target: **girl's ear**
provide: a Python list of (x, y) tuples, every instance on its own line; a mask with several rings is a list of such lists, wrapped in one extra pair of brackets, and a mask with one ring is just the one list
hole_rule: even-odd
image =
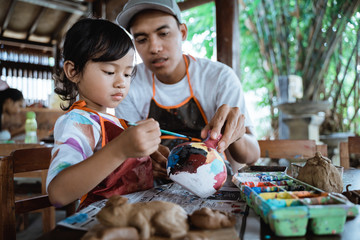
[(69, 60), (68, 60), (64, 62), (63, 69), (66, 76), (71, 82), (78, 83), (78, 75), (73, 62)]

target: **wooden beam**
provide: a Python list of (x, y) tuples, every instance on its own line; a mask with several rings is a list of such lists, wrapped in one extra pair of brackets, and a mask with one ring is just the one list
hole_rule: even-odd
[(63, 28), (68, 25), (70, 18), (71, 20), (71, 14), (67, 12), (63, 18), (56, 27), (54, 31), (52, 33), (50, 37), (49, 44), (51, 44), (53, 40), (59, 41), (60, 43), (62, 35), (61, 37), (61, 35), (63, 31)]
[(11, 4), (8, 10), (7, 9), (7, 13), (1, 29), (1, 36), (2, 36), (4, 32), (7, 28), (10, 21), (10, 19), (13, 14), (16, 2), (18, 1), (16, 0), (12, 0)]
[(178, 5), (181, 11), (187, 10), (204, 4), (207, 3), (215, 1), (213, 0), (189, 0), (182, 2), (178, 2)]
[(31, 25), (31, 27), (29, 31), (27, 33), (26, 40), (29, 40), (30, 35), (32, 35), (35, 31), (39, 23), (41, 18), (44, 14), (45, 13), (45, 9), (46, 8), (42, 7), (41, 6), (39, 14), (36, 17), (34, 21)]
[(36, 42), (23, 40), (22, 39), (18, 39), (3, 37), (1, 37), (0, 40), (0, 44), (10, 45), (11, 46), (22, 47), (32, 49), (34, 49), (46, 51), (52, 51), (52, 47), (54, 47), (50, 44)]
[(45, 7), (66, 12), (79, 15), (84, 16), (88, 15), (90, 10), (89, 5), (85, 5), (74, 2), (67, 1), (49, 0), (17, 0), (24, 2)]
[(237, 0), (215, 0), (216, 12), (217, 51), (217, 60), (231, 67), (237, 74), (240, 78), (240, 64), (239, 55), (240, 51), (239, 32), (239, 9)]

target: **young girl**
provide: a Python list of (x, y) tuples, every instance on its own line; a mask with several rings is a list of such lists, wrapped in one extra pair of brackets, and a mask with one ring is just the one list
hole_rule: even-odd
[[(152, 119), (139, 122), (137, 126), (128, 128), (126, 122), (106, 113), (106, 108), (115, 108), (127, 95), (134, 70), (134, 47), (128, 34), (121, 28), (110, 21), (97, 19), (83, 19), (74, 24), (65, 36), (63, 53), (64, 63), (62, 75), (56, 77), (56, 85), (55, 92), (70, 103), (68, 106), (61, 105), (62, 109), (69, 111), (57, 120), (54, 130), (55, 145), (52, 151), (52, 159), (47, 178), (47, 189), (51, 202), (56, 206), (62, 206), (81, 198), (80, 208), (84, 207), (91, 203), (115, 194), (126, 194), (151, 188), (153, 184), (152, 166), (149, 155), (156, 151), (160, 142), (160, 131), (158, 123)], [(75, 101), (78, 96), (79, 101)]]
[(24, 126), (22, 128), (15, 131), (10, 132), (5, 126), (4, 128), (4, 123), (6, 119), (6, 117), (9, 118), (13, 115), (19, 113), (24, 104), (24, 100), (22, 92), (16, 89), (12, 88), (7, 88), (1, 91), (0, 92), (0, 141), (6, 141), (10, 139), (11, 139), (12, 135), (15, 135), (19, 133), (23, 133), (25, 131)]

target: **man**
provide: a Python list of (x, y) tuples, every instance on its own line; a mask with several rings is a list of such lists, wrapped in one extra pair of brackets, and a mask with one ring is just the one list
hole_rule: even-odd
[[(144, 63), (138, 65), (136, 74), (127, 97), (116, 109), (116, 116), (122, 118), (126, 116), (126, 120), (134, 122), (148, 118), (153, 118), (159, 122), (161, 128), (166, 130), (180, 133), (194, 138), (205, 139), (210, 132), (210, 137), (214, 139), (222, 133), (222, 137), (218, 144), (218, 152), (225, 152), (231, 164), (233, 170), (237, 170), (241, 163), (252, 164), (261, 156), (257, 140), (253, 133), (252, 124), (246, 108), (242, 87), (240, 82), (233, 70), (224, 64), (204, 59), (194, 58), (188, 55), (183, 55), (182, 48), (182, 42), (187, 38), (187, 26), (181, 22), (181, 15), (180, 10), (175, 0), (129, 0), (117, 17), (117, 22), (133, 35), (136, 48)], [(166, 176), (165, 165), (168, 152), (160, 146), (158, 153), (152, 155), (153, 160), (154, 177), (160, 177)], [(181, 139), (174, 140), (169, 136), (164, 136), (163, 144), (167, 145), (170, 149), (181, 142)]]

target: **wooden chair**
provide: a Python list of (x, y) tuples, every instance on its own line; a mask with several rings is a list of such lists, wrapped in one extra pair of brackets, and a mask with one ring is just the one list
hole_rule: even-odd
[[(14, 151), (19, 149), (36, 148), (42, 148), (46, 146), (44, 144), (36, 143), (7, 143), (5, 144), (0, 144), (0, 157), (9, 156)], [(20, 173), (16, 173), (14, 177), (18, 180), (21, 179), (41, 179), (41, 193), (46, 195), (46, 191), (45, 187), (46, 183), (46, 178), (47, 170), (37, 170), (39, 171), (24, 172)], [(44, 233), (50, 231), (52, 228), (53, 221), (49, 220), (51, 216), (55, 216), (55, 212), (54, 207), (50, 209), (42, 210), (43, 218), (42, 217)], [(27, 218), (27, 214), (21, 215), (21, 221), (20, 230), (26, 227)], [(15, 197), (17, 200), (21, 198), (23, 194), (19, 195), (15, 193)], [(37, 194), (32, 194), (30, 195), (34, 196)]]
[[(11, 155), (0, 159), (0, 189), (1, 203), (0, 226), (0, 239), (16, 239), (16, 214), (22, 214), (41, 209), (45, 211), (43, 217), (48, 219), (50, 228), (50, 231), (55, 225), (55, 214), (48, 209), (52, 206), (47, 195), (45, 194), (35, 197), (31, 197), (27, 199), (15, 200), (14, 185), (14, 175), (16, 174), (40, 170), (47, 170), (49, 166), (51, 158), (51, 148), (30, 148), (26, 149), (21, 149), (13, 151)], [(65, 208), (67, 217), (76, 212), (75, 211), (75, 202)], [(47, 173), (44, 171), (45, 177)]]
[(348, 141), (346, 142), (340, 142), (339, 146), (340, 152), (340, 165), (344, 167), (344, 169), (346, 169), (350, 168), (350, 157), (353, 155), (360, 155), (360, 136), (357, 136), (353, 137), (348, 137)]
[(327, 145), (317, 145), (315, 140), (258, 140), (261, 152), (260, 157), (263, 158), (280, 159), (280, 158), (300, 160), (304, 160), (315, 156), (316, 151), (320, 151), (323, 156), (328, 156), (327, 149)]
[(15, 150), (19, 149), (32, 148), (36, 148), (45, 147), (44, 144), (36, 143), (7, 143), (5, 144), (0, 144), (0, 156), (8, 156)]

